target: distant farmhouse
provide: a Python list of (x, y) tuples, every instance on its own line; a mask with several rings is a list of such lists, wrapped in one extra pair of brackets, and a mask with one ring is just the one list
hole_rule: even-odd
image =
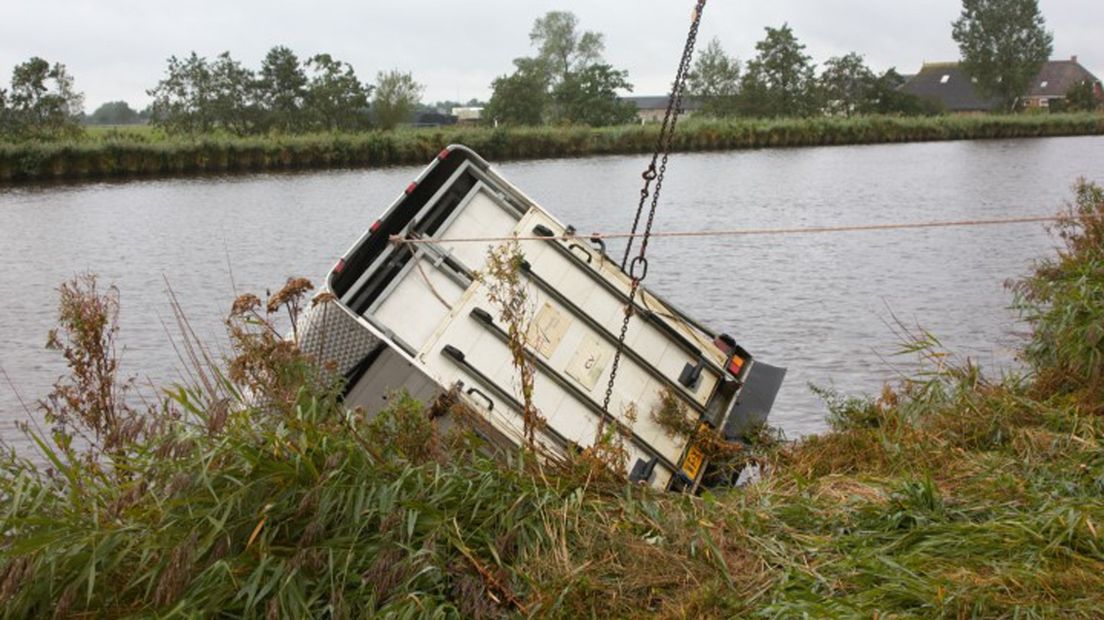
[[(1000, 106), (999, 99), (985, 97), (978, 92), (975, 81), (964, 72), (957, 63), (925, 63), (918, 74), (910, 78), (900, 89), (904, 92), (940, 103), (949, 113), (978, 113), (992, 111)], [(1024, 101), (1025, 108), (1048, 109), (1055, 100), (1061, 100), (1072, 87), (1085, 81), (1094, 85), (1094, 91), (1099, 99), (1104, 100), (1104, 90), (1099, 79), (1078, 63), (1077, 55), (1068, 60), (1046, 62), (1032, 83)]]
[(477, 106), (466, 106), (464, 107), (453, 107), (447, 110), (441, 109), (433, 109), (417, 112), (413, 118), (412, 127), (438, 127), (454, 125), (474, 125), (480, 122), (484, 108)]
[(482, 118), (484, 107), (480, 106), (465, 106), (461, 107), (452, 107), (451, 112), (452, 116), (456, 118), (458, 123), (464, 125), (471, 125), (478, 124)]
[[(640, 123), (662, 122), (665, 114), (669, 98), (666, 94), (662, 96), (634, 96), (620, 97), (620, 101), (631, 103), (637, 107), (637, 118)], [(700, 104), (692, 99), (688, 98), (683, 100), (683, 116), (688, 117), (701, 108)]]
[(427, 128), (439, 127), (453, 125), (457, 123), (457, 118), (454, 116), (434, 111), (424, 111), (415, 113), (412, 125), (414, 127)]

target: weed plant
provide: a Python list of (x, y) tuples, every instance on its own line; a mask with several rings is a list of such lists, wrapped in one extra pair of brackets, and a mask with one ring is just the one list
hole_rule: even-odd
[(916, 330), (906, 348), (923, 362), (923, 370), (872, 398), (830, 397), (832, 430), (794, 443), (763, 433), (752, 447), (767, 476), (745, 488), (690, 496), (651, 491), (614, 477), (596, 478), (568, 466), (541, 465), (527, 451), (491, 458), (464, 432), (440, 433), (436, 415), (456, 405), (423, 406), (399, 395), (390, 409), (372, 420), (342, 407), (338, 385), (271, 327), (274, 314), (307, 294), (301, 282), (267, 307), (257, 298), (239, 299), (232, 317), (235, 373), (207, 364), (195, 385), (172, 388), (144, 408), (141, 433), (92, 432), (99, 424), (126, 424), (127, 415), (102, 416), (104, 390), (120, 384), (111, 373), (86, 373), (84, 360), (111, 353), (113, 304), (96, 303), (106, 292), (77, 281), (64, 299), (57, 342), (75, 373), (57, 389), (72, 413), (65, 428), (80, 427), (86, 439), (68, 442), (60, 430), (28, 428), (43, 458), (7, 453), (0, 468), (0, 617), (640, 617), (1100, 618), (1104, 611), (1104, 417), (1101, 412), (1099, 319), (1104, 303), (1099, 234), (1104, 202), (1097, 187), (1082, 183), (1066, 222), (1058, 227), (1066, 246), (1017, 285), (1020, 307), (1036, 330), (1024, 349), (1025, 371), (994, 379), (943, 349), (933, 336)]

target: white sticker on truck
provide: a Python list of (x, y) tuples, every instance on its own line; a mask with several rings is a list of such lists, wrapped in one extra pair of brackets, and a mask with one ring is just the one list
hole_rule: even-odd
[(566, 369), (566, 373), (589, 390), (593, 390), (611, 357), (611, 352), (609, 348), (597, 339), (588, 335), (583, 339)]
[(526, 338), (529, 345), (547, 359), (552, 357), (571, 323), (571, 317), (565, 313), (558, 310), (546, 302), (530, 325)]

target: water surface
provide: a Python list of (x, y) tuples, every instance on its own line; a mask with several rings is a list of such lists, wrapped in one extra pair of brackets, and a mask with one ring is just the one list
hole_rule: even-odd
[[(0, 189), (0, 365), (18, 389), (18, 397), (0, 375), (0, 437), (12, 444), (24, 444), (13, 423), (26, 417), (20, 399), (31, 407), (64, 369), (58, 355), (42, 348), (56, 315), (56, 287), (76, 273), (90, 271), (121, 287), (124, 370), (160, 384), (180, 379), (180, 364), (166, 334), (176, 330), (166, 295), (168, 281), (196, 329), (217, 352), (224, 341), (221, 321), (237, 291), (276, 290), (288, 276), (320, 277), (419, 171), (416, 167)], [(889, 325), (894, 317), (937, 334), (947, 347), (995, 371), (1010, 364), (1025, 327), (1016, 322), (1003, 281), (1024, 273), (1056, 244), (1040, 224), (995, 227), (865, 232), (813, 235), (653, 240), (648, 285), (708, 324), (734, 335), (752, 354), (791, 369), (772, 420), (792, 437), (825, 429), (823, 404), (807, 387), (809, 383), (874, 394), (907, 360), (892, 356), (899, 343)], [(672, 156), (655, 230), (827, 226), (1048, 215), (1063, 206), (1078, 176), (1104, 180), (1104, 137), (784, 149)], [(645, 158), (633, 156), (499, 164), (500, 172), (559, 218), (583, 231), (624, 231), (631, 223)]]

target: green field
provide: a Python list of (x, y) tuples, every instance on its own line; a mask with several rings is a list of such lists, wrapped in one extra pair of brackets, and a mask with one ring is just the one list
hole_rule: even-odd
[[(600, 128), (573, 127), (404, 129), (391, 132), (248, 137), (219, 136), (171, 137), (149, 127), (90, 128), (85, 138), (77, 141), (0, 143), (0, 183), (8, 182), (137, 177), (272, 170), (376, 167), (425, 164), (443, 147), (452, 143), (466, 144), (490, 160), (530, 159), (652, 152), (658, 136), (658, 125)], [(681, 124), (673, 142), (676, 151), (696, 151), (951, 140), (1042, 137), (1104, 134), (1104, 116), (1092, 114), (1046, 115), (829, 118), (762, 120), (723, 120), (688, 119)]]
[[(143, 402), (128, 398), (110, 363), (118, 296), (85, 280), (62, 287), (61, 329), (52, 341), (72, 369), (48, 400), (46, 424), (28, 431), (42, 450), (37, 460), (9, 453), (0, 460), (0, 618), (55, 617), (612, 617), (1101, 618), (1104, 607), (1104, 191), (1084, 184), (1059, 230), (1065, 245), (1015, 286), (1017, 305), (1035, 332), (1022, 351), (1026, 372), (994, 377), (945, 350), (924, 331), (902, 335), (902, 352), (922, 358), (923, 370), (868, 399), (828, 395), (831, 431), (790, 444), (765, 431), (730, 463), (757, 462), (769, 473), (745, 489), (710, 492), (698, 497), (656, 492), (623, 482), (616, 435), (570, 460), (544, 463), (527, 451), (491, 459), (472, 435), (439, 432), (423, 406), (403, 397), (375, 421), (344, 409), (319, 368), (271, 329), (261, 300), (243, 295), (233, 304), (231, 357), (226, 364), (204, 360), (201, 348), (188, 348), (194, 382)], [(305, 283), (292, 282), (268, 303), (269, 313), (297, 306)]]

